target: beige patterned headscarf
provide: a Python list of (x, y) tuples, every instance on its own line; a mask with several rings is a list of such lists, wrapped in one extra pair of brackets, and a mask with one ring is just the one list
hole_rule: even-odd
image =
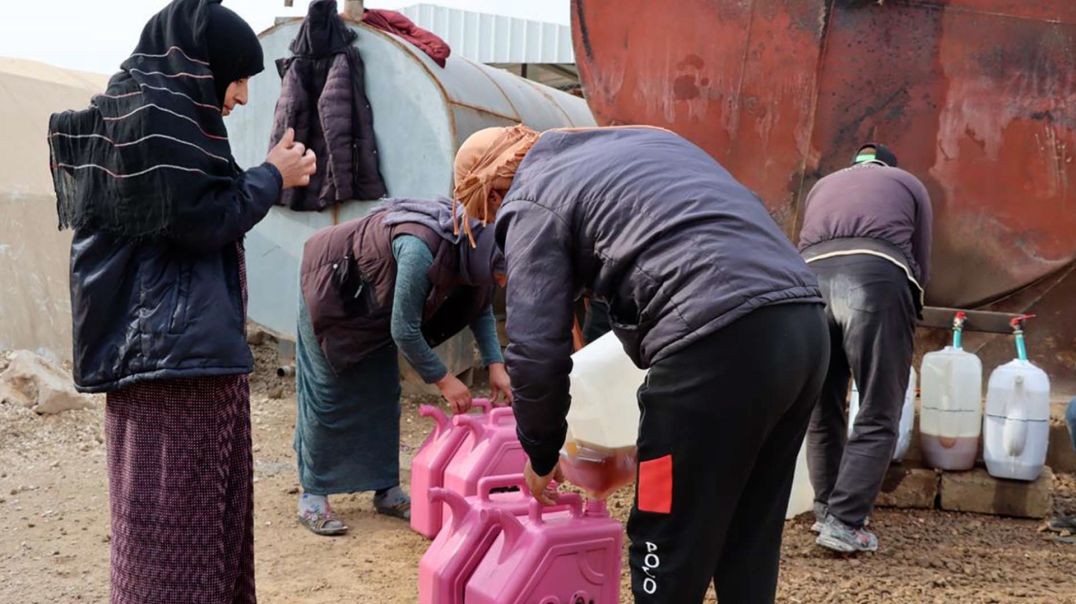
[(461, 145), (454, 162), (453, 222), (456, 233), (460, 231), (460, 223), (470, 242), (474, 246), (474, 239), (468, 220), (458, 221), (456, 204), (462, 205), (464, 215), (487, 224), (495, 219), (507, 187), (499, 190), (494, 185), (499, 181), (511, 181), (524, 157), (540, 136), (537, 132), (521, 124), (513, 127), (499, 127), (483, 129), (474, 133)]

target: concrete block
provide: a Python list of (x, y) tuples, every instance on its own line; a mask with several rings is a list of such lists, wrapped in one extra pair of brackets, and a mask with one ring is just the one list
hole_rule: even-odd
[(992, 478), (984, 469), (979, 468), (966, 472), (947, 472), (942, 474), (940, 487), (941, 505), (943, 510), (1032, 518), (1043, 518), (1052, 514), (1053, 500), (1053, 471), (1047, 466), (1037, 481), (1029, 483)]
[(1049, 437), (1049, 444), (1046, 463), (1057, 472), (1076, 473), (1076, 449), (1073, 448), (1071, 439), (1066, 425), (1062, 422), (1051, 422)]
[(908, 466), (904, 464), (893, 464), (888, 470), (880, 492), (876, 500), (876, 505), (884, 507), (927, 509), (934, 508), (939, 488), (940, 477), (934, 470)]

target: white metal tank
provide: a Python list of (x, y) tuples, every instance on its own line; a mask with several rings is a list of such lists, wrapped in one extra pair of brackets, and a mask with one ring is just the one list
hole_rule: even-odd
[[(560, 127), (583, 127), (596, 125), (584, 100), (497, 69), (452, 55), (443, 69), (405, 40), (355, 22), (349, 23), (359, 34), (356, 44), (365, 64), (365, 91), (372, 108), (381, 172), (390, 196), (428, 198), (451, 195), (452, 163), (457, 148), (470, 134), (482, 128), (524, 123), (538, 130)], [(372, 199), (345, 203), (321, 212), (294, 212), (278, 206), (246, 238), (249, 285), (249, 315), (252, 320), (287, 337), (294, 338), (299, 293), (298, 268), (304, 242), (315, 230), (364, 215), (377, 205)], [(277, 24), (260, 35), (267, 70), (250, 80), (250, 103), (226, 119), (234, 156), (243, 168), (261, 164), (268, 149), (274, 109), (282, 86), (274, 62), (290, 55), (288, 47), (300, 28), (301, 18)], [(453, 370), (461, 370), (472, 354), (471, 338), (466, 337), (449, 340), (437, 350)]]
[(944, 470), (966, 470), (975, 466), (982, 423), (982, 365), (978, 357), (961, 349), (961, 337), (965, 314), (958, 312), (954, 325), (952, 345), (924, 355), (921, 367), (921, 397), (920, 434), (924, 460), (928, 466)]
[(1050, 380), (1044, 371), (1027, 360), (1022, 327), (1022, 317), (1013, 321), (1017, 358), (995, 369), (989, 379), (983, 428), (983, 455), (989, 475), (999, 478), (1032, 481), (1038, 478), (1044, 466), (1048, 447), (1050, 410)]

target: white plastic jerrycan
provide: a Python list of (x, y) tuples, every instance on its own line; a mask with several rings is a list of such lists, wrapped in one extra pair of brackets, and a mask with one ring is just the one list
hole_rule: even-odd
[[(904, 459), (910, 447), (915, 417), (915, 410), (914, 406), (917, 376), (914, 367), (910, 367), (909, 380), (902, 407), (898, 431), (898, 438), (892, 459), (899, 462)], [(860, 401), (857, 386), (853, 380), (850, 395), (848, 417), (848, 438), (853, 435), (854, 421), (858, 414)]]
[(982, 424), (982, 368), (980, 358), (963, 350), (961, 346), (962, 329), (966, 318), (965, 312), (958, 312), (954, 320), (952, 345), (925, 355), (921, 367), (921, 399), (920, 428), (921, 444), (925, 462), (930, 467), (945, 470), (967, 470), (975, 465)]
[(567, 417), (569, 439), (581, 445), (606, 450), (615, 450), (634, 447), (637, 439), (640, 414), (637, 399), (637, 391), (645, 379), (646, 371), (636, 367), (615, 335), (609, 332), (572, 355), (573, 369), (570, 375), (570, 392), (572, 401)]
[(1037, 479), (1043, 469), (1048, 447), (1050, 408), (1049, 379), (1044, 371), (1027, 360), (1023, 331), (1023, 321), (1031, 316), (1022, 316), (1012, 320), (1017, 351), (1017, 358), (995, 369), (989, 378), (986, 408), (983, 428), (984, 444), (983, 456), (989, 474), (998, 478), (1032, 481)]
[(813, 510), (814, 492), (810, 479), (806, 455), (807, 444), (805, 439), (798, 454), (795, 467), (793, 483), (786, 512), (785, 519), (790, 519), (800, 514)]
[(640, 415), (636, 394), (646, 377), (646, 371), (636, 367), (615, 335), (611, 331), (573, 354), (573, 368), (570, 378), (571, 405), (567, 416), (568, 432), (565, 445), (561, 452), (561, 467), (566, 480), (582, 488), (593, 498), (603, 499), (615, 490), (631, 482), (636, 474), (636, 445)]

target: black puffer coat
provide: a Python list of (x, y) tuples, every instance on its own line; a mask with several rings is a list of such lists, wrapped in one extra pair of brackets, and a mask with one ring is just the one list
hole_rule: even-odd
[(309, 13), (291, 47), (293, 57), (278, 61), (278, 69), (283, 80), (281, 94), (276, 107), (270, 148), (280, 140), (288, 127), (295, 128), (296, 140), (313, 150), (317, 157), (317, 170), (308, 187), (286, 190), (280, 202), (293, 210), (314, 211), (348, 200), (375, 200), (385, 196), (386, 190), (379, 171), (377, 149), (373, 128), (373, 115), (364, 90), (364, 65), (353, 43), (358, 35), (345, 24), (337, 13), (335, 0), (318, 0), (310, 5)]
[(146, 380), (196, 377), (249, 373), (254, 363), (245, 338), (245, 312), (239, 267), (243, 261), (242, 236), (265, 216), (279, 196), (282, 184), (281, 174), (269, 163), (240, 174), (231, 186), (191, 201), (186, 208), (186, 228), (181, 235), (145, 241), (125, 241), (93, 228), (75, 229), (71, 250), (71, 299), (73, 319), (74, 384), (81, 392), (106, 392)]

